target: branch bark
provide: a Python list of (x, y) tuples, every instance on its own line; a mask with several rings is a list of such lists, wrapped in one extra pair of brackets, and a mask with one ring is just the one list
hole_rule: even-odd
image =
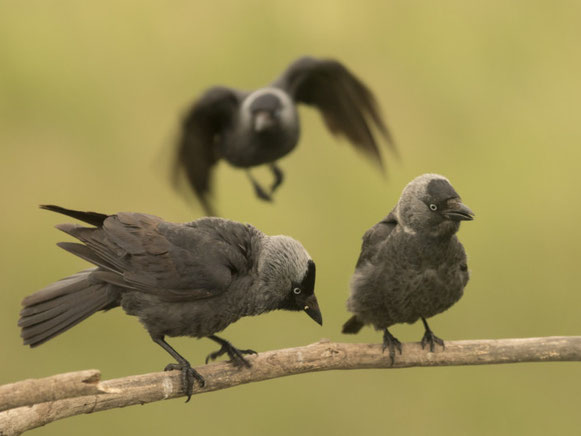
[[(423, 350), (418, 342), (403, 344), (403, 353), (396, 355), (395, 365), (391, 366), (389, 357), (378, 344), (360, 344), (338, 343), (323, 340), (307, 346), (265, 352), (247, 358), (253, 365), (251, 369), (237, 369), (225, 362), (216, 363), (196, 368), (206, 379), (206, 386), (195, 390), (194, 395), (228, 388), (243, 384), (303, 373), (331, 370), (473, 365), (530, 362), (569, 361), (581, 361), (581, 336), (575, 337), (552, 337), (488, 340), (456, 341), (446, 342), (446, 350), (437, 347), (434, 353)], [(66, 417), (138, 404), (143, 404), (183, 396), (179, 371), (153, 373), (101, 381), (99, 370), (85, 370), (41, 379), (31, 380), (0, 386), (0, 436), (12, 436)]]

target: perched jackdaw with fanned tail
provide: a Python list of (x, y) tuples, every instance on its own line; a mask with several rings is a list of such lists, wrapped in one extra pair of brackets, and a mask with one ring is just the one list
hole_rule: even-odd
[[(234, 167), (247, 169), (247, 174), (259, 199), (270, 201), (273, 193), (283, 181), (283, 173), (275, 162), (293, 150), (298, 143), (300, 127), (297, 105), (303, 103), (319, 109), (328, 128), (333, 134), (346, 137), (353, 145), (376, 161), (382, 167), (382, 159), (372, 128), (378, 129), (389, 145), (393, 145), (374, 96), (365, 84), (337, 60), (321, 60), (310, 57), (302, 57), (291, 64), (278, 79), (266, 87), (253, 91), (242, 91), (225, 87), (213, 87), (206, 91), (192, 106), (184, 118), (175, 161), (174, 184), (178, 184), (181, 172), (185, 172), (188, 181), (208, 214), (214, 214), (210, 201), (212, 171), (221, 158)], [(274, 177), (273, 183), (268, 190), (260, 186), (248, 169), (262, 164), (269, 164)]]
[(256, 315), (277, 309), (304, 311), (317, 323), (322, 324), (322, 318), (314, 292), (315, 278), (315, 264), (301, 244), (288, 236), (267, 236), (253, 226), (219, 218), (204, 218), (185, 224), (170, 223), (151, 215), (136, 213), (120, 213), (113, 215), (70, 210), (55, 206), (40, 207), (78, 219), (94, 227), (70, 224), (56, 226), (83, 243), (64, 242), (57, 245), (97, 266), (56, 282), (24, 299), (19, 324), (25, 344), (35, 347), (60, 334), (96, 312), (120, 306), (130, 315), (137, 316), (155, 342), (170, 354), (179, 363), (167, 365), (166, 370), (180, 369), (185, 393), (190, 399), (195, 379), (203, 386), (204, 378), (191, 367), (190, 363), (165, 341), (165, 336), (207, 337), (219, 344), (221, 348), (207, 357), (206, 361), (227, 354), (234, 365), (251, 367), (244, 354), (256, 353), (251, 350), (240, 350), (215, 334), (242, 317)]
[(461, 202), (460, 197), (446, 178), (435, 174), (425, 174), (416, 178), (405, 187), (396, 206), (387, 217), (367, 231), (363, 237), (362, 248), (351, 283), (351, 293), (347, 303), (348, 310), (355, 314), (343, 325), (343, 333), (356, 333), (367, 323), (384, 332), (383, 349), (389, 348), (392, 365), (395, 357), (395, 349), (402, 351), (400, 342), (389, 332), (388, 327), (400, 323), (413, 323), (421, 319), (426, 330), (421, 342), (423, 348), (427, 345), (434, 351), (434, 342), (444, 347), (444, 342), (433, 333), (427, 323), (426, 319), (446, 310), (459, 300), (469, 279), (465, 250), (456, 235), (461, 221), (473, 219), (474, 213)]

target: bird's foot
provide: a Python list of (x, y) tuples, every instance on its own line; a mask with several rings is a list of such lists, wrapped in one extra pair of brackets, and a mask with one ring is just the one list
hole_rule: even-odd
[(282, 183), (284, 179), (284, 174), (280, 168), (277, 165), (273, 164), (270, 167), (272, 172), (274, 176), (274, 180), (272, 186), (271, 184), (271, 189), (270, 194), (272, 195)]
[(389, 347), (389, 353), (392, 367), (394, 365), (395, 359), (395, 350), (397, 349), (401, 356), (402, 352), (402, 346), (399, 340), (392, 335), (386, 328), (383, 336), (383, 344), (382, 349), (383, 353)]
[(181, 370), (181, 379), (184, 392), (187, 397), (186, 403), (189, 402), (193, 393), (194, 380), (197, 380), (201, 388), (205, 386), (205, 380), (202, 375), (192, 368), (188, 362), (183, 363), (171, 363), (167, 365), (164, 369), (164, 371)]
[(429, 348), (430, 352), (434, 352), (435, 347), (435, 343), (441, 345), (444, 350), (445, 348), (444, 341), (435, 335), (430, 329), (426, 330), (421, 342), (422, 349), (424, 349), (429, 343)]
[(260, 199), (264, 201), (271, 202), (273, 201), (272, 196), (265, 191), (258, 183), (253, 183), (253, 185), (255, 192), (256, 196)]
[(230, 363), (237, 367), (245, 366), (250, 369), (251, 365), (243, 356), (246, 354), (257, 354), (257, 352), (253, 350), (249, 349), (243, 350), (235, 348), (232, 344), (225, 340), (219, 350), (208, 355), (206, 359), (207, 364), (210, 360), (214, 360), (224, 354), (228, 354)]
[(252, 185), (255, 192), (256, 196), (262, 200), (270, 202), (272, 201), (272, 198), (270, 194), (266, 192), (266, 191), (257, 181), (252, 175), (249, 170), (246, 173)]

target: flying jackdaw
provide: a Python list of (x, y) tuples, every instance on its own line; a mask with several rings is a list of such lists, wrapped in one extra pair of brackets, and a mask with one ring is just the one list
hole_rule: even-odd
[[(245, 91), (224, 87), (214, 87), (207, 90), (190, 108), (183, 120), (173, 173), (175, 186), (179, 183), (179, 175), (184, 172), (189, 183), (202, 204), (207, 214), (213, 215), (210, 199), (212, 170), (221, 158), (236, 168), (245, 168), (257, 196), (264, 200), (270, 201), (274, 192), (283, 181), (283, 173), (275, 162), (293, 150), (298, 143), (300, 127), (297, 105), (303, 103), (319, 109), (328, 128), (333, 134), (346, 137), (354, 146), (374, 159), (382, 167), (382, 162), (376, 139), (372, 131), (373, 126), (384, 136), (389, 145), (393, 145), (373, 94), (362, 81), (337, 60), (321, 60), (310, 57), (302, 57), (292, 63), (276, 80), (266, 87), (253, 91)], [(259, 185), (250, 172), (249, 168), (269, 164), (275, 180), (268, 191)]]
[(421, 319), (426, 330), (421, 342), (423, 348), (427, 345), (434, 351), (434, 342), (444, 347), (444, 342), (431, 331), (426, 319), (446, 310), (459, 300), (469, 279), (465, 250), (456, 235), (461, 221), (473, 219), (473, 212), (462, 201), (446, 177), (434, 174), (425, 174), (416, 178), (405, 187), (396, 206), (384, 219), (367, 231), (363, 237), (362, 248), (351, 283), (351, 293), (347, 303), (348, 310), (354, 314), (343, 326), (343, 333), (357, 333), (367, 323), (384, 332), (383, 349), (389, 348), (392, 365), (395, 357), (395, 349), (402, 351), (400, 342), (389, 332), (388, 327), (398, 323), (413, 323)]
[(253, 226), (219, 218), (204, 218), (185, 224), (169, 223), (155, 216), (138, 213), (119, 213), (115, 215), (76, 211), (48, 205), (40, 207), (72, 217), (92, 225), (63, 224), (56, 227), (83, 243), (63, 242), (57, 245), (96, 266), (56, 282), (24, 299), (19, 323), (24, 344), (35, 347), (69, 329), (95, 312), (121, 306), (127, 314), (137, 316), (155, 342), (170, 354), (179, 363), (166, 366), (165, 370), (181, 369), (185, 394), (191, 398), (195, 378), (202, 387), (205, 383), (202, 376), (191, 367), (190, 363), (165, 341), (165, 336), (206, 337), (218, 343), (221, 348), (207, 357), (206, 363), (226, 353), (234, 365), (251, 367), (243, 355), (256, 352), (237, 349), (229, 342), (215, 335), (242, 317), (256, 315), (278, 309), (306, 312), (317, 323), (322, 324), (322, 318), (314, 292), (315, 278), (315, 264), (301, 243), (287, 236), (267, 236)]

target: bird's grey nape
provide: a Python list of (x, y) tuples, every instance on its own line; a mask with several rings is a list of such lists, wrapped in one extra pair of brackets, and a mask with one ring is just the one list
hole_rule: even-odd
[(278, 88), (272, 87), (265, 87), (252, 92), (245, 98), (240, 108), (240, 124), (249, 129), (254, 129), (253, 124), (253, 114), (256, 110), (252, 107), (256, 105), (257, 100), (267, 97), (271, 97), (279, 102), (278, 108), (275, 103), (272, 103), (264, 109), (275, 111), (280, 121), (281, 125), (285, 128), (292, 128), (292, 126), (298, 125), (298, 115), (294, 104), (288, 93)]
[(258, 270), (259, 276), (265, 283), (276, 283), (284, 280), (301, 282), (307, 272), (308, 262), (312, 259), (304, 247), (299, 242), (292, 238), (284, 235), (279, 235), (275, 236), (267, 236), (264, 240), (258, 264)]

